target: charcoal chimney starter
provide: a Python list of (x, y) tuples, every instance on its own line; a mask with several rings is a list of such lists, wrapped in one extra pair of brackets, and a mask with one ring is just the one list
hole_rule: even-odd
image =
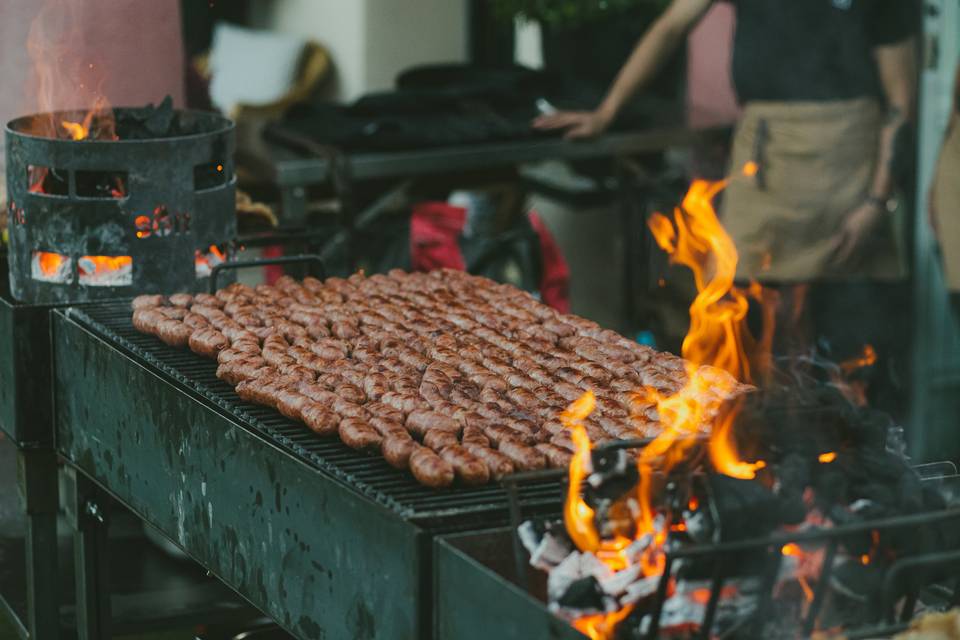
[[(71, 123), (83, 121), (83, 112), (28, 115), (11, 121), (6, 128), (7, 183), (10, 245), (9, 258), (11, 292), (17, 300), (33, 303), (65, 303), (124, 297), (145, 293), (166, 293), (201, 290), (205, 286), (212, 266), (231, 257), (236, 232), (233, 122), (213, 113), (177, 111), (177, 135), (140, 139), (75, 139)], [(33, 134), (39, 118), (65, 123), (66, 138), (43, 137)], [(118, 121), (133, 110), (115, 109)]]

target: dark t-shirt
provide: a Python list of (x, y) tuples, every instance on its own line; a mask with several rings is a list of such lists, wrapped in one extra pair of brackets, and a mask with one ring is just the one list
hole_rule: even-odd
[(733, 58), (733, 80), (741, 103), (758, 100), (787, 101), (816, 101), (846, 99), (882, 95), (872, 51), (874, 47), (900, 42), (913, 35), (919, 22), (919, 8), (915, 0), (729, 0), (737, 9), (737, 21)]

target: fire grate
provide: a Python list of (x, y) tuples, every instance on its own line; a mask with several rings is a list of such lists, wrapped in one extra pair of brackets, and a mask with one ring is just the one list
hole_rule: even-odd
[[(683, 621), (683, 636), (703, 639), (773, 637), (764, 625), (778, 615), (774, 600), (787, 548), (799, 546), (824, 554), (817, 576), (813, 576), (810, 598), (797, 626), (807, 638), (824, 628), (823, 615), (834, 585), (831, 581), (849, 541), (865, 535), (884, 536), (918, 530), (928, 533), (938, 528), (942, 531), (960, 532), (960, 476), (954, 463), (942, 462), (913, 467), (923, 482), (937, 487), (949, 506), (944, 509), (774, 534), (768, 536), (714, 543), (670, 544), (666, 547), (664, 566), (640, 618), (633, 618), (633, 628), (627, 622), (616, 638), (647, 640), (678, 635), (676, 626), (668, 627), (667, 605), (679, 567), (695, 565), (698, 590), (702, 595), (697, 615), (687, 614)], [(843, 630), (843, 636), (851, 639), (888, 637), (905, 629), (920, 610), (924, 595), (944, 609), (960, 606), (960, 547), (934, 548), (901, 557), (882, 568), (879, 592), (861, 604), (868, 622)], [(567, 487), (567, 474), (560, 469), (514, 475), (506, 481), (509, 490), (511, 525), (505, 532), (490, 532), (476, 537), (508, 534), (513, 548), (512, 566), (500, 568), (501, 574), (525, 593), (544, 599), (543, 586), (531, 577), (530, 552), (521, 541), (520, 526), (525, 517), (522, 503), (517, 499), (526, 483), (541, 482), (548, 476)], [(753, 579), (754, 606), (737, 624), (718, 633), (715, 626), (726, 586)], [(618, 442), (597, 446), (597, 450), (628, 449), (645, 446), (651, 440)], [(484, 564), (495, 562), (488, 555), (478, 559)], [(693, 482), (704, 479), (696, 473), (688, 477)]]
[[(153, 337), (139, 333), (132, 327), (129, 306), (125, 304), (98, 304), (69, 310), (69, 317), (144, 365), (156, 370), (193, 396), (302, 460), (414, 523), (430, 528), (449, 529), (473, 526), (494, 526), (507, 523), (509, 502), (507, 490), (502, 486), (460, 487), (438, 491), (419, 484), (412, 477), (389, 466), (382, 458), (369, 456), (351, 449), (335, 438), (324, 438), (268, 408), (242, 402), (229, 385), (215, 377), (216, 363), (188, 351), (171, 348)], [(526, 482), (515, 494), (525, 513), (558, 513), (562, 500), (562, 483), (551, 476), (540, 481)]]
[[(212, 266), (229, 259), (236, 233), (233, 122), (216, 114), (174, 110), (167, 101), (157, 108), (116, 109), (116, 132), (104, 138), (87, 131), (84, 114), (76, 112), (36, 114), (15, 119), (6, 126), (8, 209), (10, 224), (10, 283), (14, 299), (35, 303), (60, 303), (114, 299), (145, 293), (197, 290), (205, 284)], [(142, 122), (139, 128), (121, 126), (123, 122)], [(58, 126), (66, 127), (70, 135), (64, 136)], [(52, 130), (40, 125), (54, 123)]]

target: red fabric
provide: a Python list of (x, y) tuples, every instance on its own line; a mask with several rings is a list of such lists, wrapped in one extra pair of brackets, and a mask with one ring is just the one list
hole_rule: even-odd
[(558, 245), (547, 227), (536, 213), (531, 211), (528, 216), (531, 225), (539, 237), (541, 250), (542, 264), (542, 274), (540, 286), (541, 299), (547, 305), (563, 313), (570, 313), (570, 299), (569, 295), (570, 273), (569, 268)]
[(441, 202), (424, 202), (415, 206), (412, 214), (410, 235), (411, 249), (411, 267), (413, 271), (427, 271), (445, 267), (464, 271), (466, 267), (458, 241), (466, 221), (466, 209)]
[[(265, 284), (272, 285), (285, 273), (283, 265), (269, 265), (264, 268), (264, 272)], [(262, 258), (266, 259), (280, 257), (284, 255), (283, 247), (279, 245), (271, 245), (263, 248), (262, 253)]]
[[(466, 209), (441, 202), (424, 202), (415, 206), (412, 214), (410, 239), (411, 245), (411, 268), (415, 271), (427, 271), (440, 268), (464, 270), (466, 266), (459, 244), (459, 239), (466, 221)], [(552, 235), (536, 213), (532, 212), (528, 216), (532, 227), (539, 237), (542, 257), (542, 278), (540, 284), (541, 299), (546, 304), (564, 313), (568, 313), (570, 308), (569, 289), (570, 274), (568, 266)]]

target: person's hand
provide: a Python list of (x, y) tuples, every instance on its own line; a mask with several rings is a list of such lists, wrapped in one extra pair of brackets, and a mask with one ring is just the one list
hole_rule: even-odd
[(566, 129), (564, 138), (571, 139), (594, 137), (604, 132), (610, 124), (611, 119), (599, 111), (558, 112), (553, 114), (539, 116), (533, 122), (533, 127), (542, 130)]
[(834, 264), (839, 266), (848, 265), (852, 258), (862, 249), (870, 235), (875, 231), (886, 212), (881, 205), (873, 200), (868, 200), (849, 213), (841, 230), (834, 242), (831, 259)]

